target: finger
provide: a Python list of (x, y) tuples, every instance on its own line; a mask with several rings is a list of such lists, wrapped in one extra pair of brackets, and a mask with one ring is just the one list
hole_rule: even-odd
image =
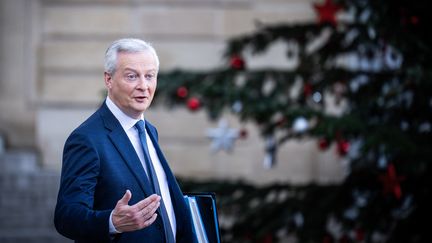
[(118, 202), (117, 204), (120, 205), (128, 205), (128, 203), (130, 200), (132, 196), (132, 195), (130, 191), (131, 190), (126, 190), (125, 194), (123, 196)]
[(133, 206), (136, 207), (140, 210), (141, 210), (153, 203), (156, 203), (160, 201), (161, 199), (161, 197), (156, 194), (153, 194), (148, 197), (140, 201)]
[(157, 214), (153, 214), (152, 217), (145, 221), (144, 220), (143, 226), (144, 228), (149, 226), (153, 223), (154, 223), (157, 217)]
[(142, 217), (145, 219), (151, 218), (156, 211), (159, 207), (160, 206), (160, 202), (158, 201), (159, 202), (154, 202), (149, 205), (141, 210)]

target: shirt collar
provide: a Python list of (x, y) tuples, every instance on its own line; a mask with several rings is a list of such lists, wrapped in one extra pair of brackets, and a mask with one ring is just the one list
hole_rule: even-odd
[[(126, 131), (133, 127), (140, 119), (138, 119), (132, 118), (124, 113), (107, 95), (106, 102), (106, 104), (109, 110), (110, 110), (120, 123), (124, 130)], [(142, 115), (141, 120), (144, 120), (144, 115)]]

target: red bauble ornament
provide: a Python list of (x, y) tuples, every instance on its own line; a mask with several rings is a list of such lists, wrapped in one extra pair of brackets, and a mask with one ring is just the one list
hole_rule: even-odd
[(326, 234), (323, 238), (322, 243), (333, 243), (333, 237), (329, 236), (331, 235)]
[(273, 243), (273, 235), (269, 234), (267, 234), (262, 240), (263, 243)]
[(245, 129), (241, 129), (239, 133), (239, 137), (242, 139), (243, 139), (247, 138), (248, 134), (248, 131)]
[(183, 99), (187, 97), (188, 93), (188, 89), (186, 87), (182, 86), (178, 88), (176, 94), (178, 95), (176, 96)]
[(330, 144), (328, 140), (326, 138), (322, 138), (318, 140), (318, 145), (320, 149), (320, 150), (324, 150), (328, 148)]
[(343, 156), (347, 154), (349, 150), (350, 145), (349, 142), (343, 139), (342, 139), (337, 142), (337, 151), (339, 155)]
[(380, 176), (378, 180), (381, 180), (383, 184), (383, 190), (384, 194), (393, 193), (396, 198), (399, 199), (402, 197), (402, 192), (401, 188), (400, 183), (404, 178), (400, 176), (397, 175), (395, 167), (393, 164), (389, 164), (386, 171), (386, 174)]
[(303, 92), (305, 97), (309, 97), (312, 93), (313, 89), (311, 84), (309, 83), (305, 83), (303, 88)]
[(245, 67), (245, 62), (241, 56), (236, 54), (232, 56), (230, 60), (230, 64), (231, 68), (238, 70), (243, 70)]
[(318, 16), (318, 21), (320, 24), (325, 23), (329, 23), (333, 25), (336, 25), (336, 13), (343, 7), (341, 6), (333, 3), (332, 0), (325, 0), (324, 4), (320, 5), (314, 3), (314, 7), (317, 12)]
[(187, 102), (187, 106), (191, 111), (195, 111), (199, 109), (201, 105), (201, 103), (199, 99), (197, 98), (194, 97), (190, 98)]
[(419, 17), (415, 16), (411, 16), (410, 21), (412, 25), (418, 25), (419, 21)]
[(355, 238), (357, 242), (361, 242), (364, 241), (365, 237), (365, 232), (361, 229), (357, 229), (355, 232)]

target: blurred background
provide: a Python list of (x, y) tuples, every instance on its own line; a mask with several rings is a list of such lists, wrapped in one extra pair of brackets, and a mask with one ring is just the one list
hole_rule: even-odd
[(158, 53), (161, 63), (157, 97), (145, 116), (158, 128), (161, 146), (184, 191), (211, 191), (216, 193), (222, 242), (430, 242), (427, 226), (418, 224), (430, 213), (430, 160), (432, 139), (431, 38), (426, 27), (430, 20), (425, 1), (309, 0), (1, 0), (0, 8), (0, 242), (71, 242), (56, 233), (53, 224), (53, 213), (59, 182), (63, 144), (70, 132), (98, 108), (105, 96), (103, 80), (103, 60), (105, 49), (113, 40), (124, 37), (137, 37), (152, 43)]

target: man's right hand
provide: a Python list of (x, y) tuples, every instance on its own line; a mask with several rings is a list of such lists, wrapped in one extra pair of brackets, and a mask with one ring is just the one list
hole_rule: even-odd
[(120, 232), (125, 232), (138, 230), (149, 226), (156, 220), (157, 216), (156, 211), (160, 204), (161, 197), (155, 194), (151, 195), (144, 199), (133, 205), (127, 205), (132, 196), (131, 192), (127, 190), (123, 197), (118, 201), (116, 206), (113, 211), (112, 216), (112, 222), (116, 230)]

